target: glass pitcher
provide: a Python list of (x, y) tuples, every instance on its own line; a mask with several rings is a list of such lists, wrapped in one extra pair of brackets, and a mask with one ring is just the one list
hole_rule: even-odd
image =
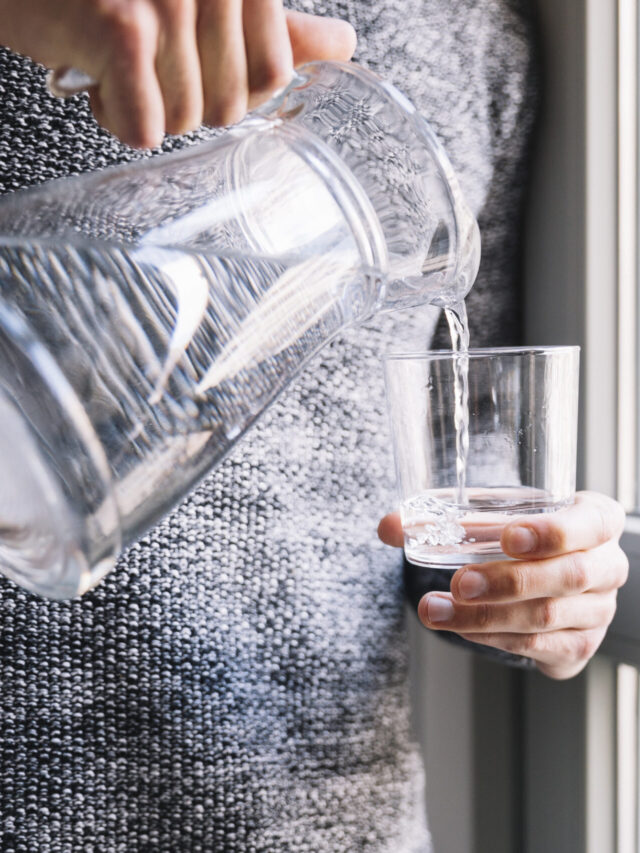
[(474, 281), (480, 257), (477, 224), (464, 202), (450, 164), (430, 128), (401, 93), (375, 75), (352, 64), (316, 63), (302, 67), (295, 81), (280, 96), (227, 132), (192, 148), (21, 192), (0, 202), (0, 571), (30, 590), (56, 598), (74, 597), (94, 585), (114, 564), (117, 555), (173, 507), (222, 458), (313, 354), (347, 324), (370, 317), (374, 312), (428, 302), (444, 305), (459, 302)]

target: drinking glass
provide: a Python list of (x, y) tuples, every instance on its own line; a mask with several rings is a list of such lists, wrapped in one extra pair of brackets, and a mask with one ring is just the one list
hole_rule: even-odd
[(504, 526), (519, 516), (555, 511), (569, 505), (574, 499), (577, 431), (579, 348), (574, 346), (549, 347), (477, 349), (462, 353), (447, 351), (393, 354), (385, 357), (385, 376), (400, 499), (405, 555), (410, 563), (431, 568), (455, 570), (465, 564), (504, 559), (499, 540)]

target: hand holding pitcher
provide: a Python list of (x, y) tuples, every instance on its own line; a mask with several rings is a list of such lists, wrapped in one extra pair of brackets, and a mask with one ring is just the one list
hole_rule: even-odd
[(230, 125), (240, 120), (245, 113), (291, 81), (294, 67), (313, 60), (349, 60), (355, 48), (355, 33), (347, 22), (286, 11), (279, 0), (175, 0), (64, 0), (54, 3), (43, 0), (30, 0), (17, 4), (11, 0), (0, 0), (0, 43), (53, 69), (73, 67), (83, 70), (95, 82), (90, 91), (91, 107), (99, 122), (126, 143), (142, 149), (160, 144), (164, 133), (180, 134), (194, 129), (203, 122), (213, 125)]

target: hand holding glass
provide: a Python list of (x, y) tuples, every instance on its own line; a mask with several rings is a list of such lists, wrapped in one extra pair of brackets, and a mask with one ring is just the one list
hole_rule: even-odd
[[(393, 439), (406, 556), (410, 563), (436, 568), (455, 570), (464, 564), (506, 559), (499, 545), (502, 528), (519, 516), (558, 510), (572, 503), (575, 491), (579, 355), (578, 346), (471, 350), (466, 355), (445, 351), (392, 355), (385, 358), (385, 373)], [(468, 435), (464, 435), (465, 411), (460, 408), (460, 384), (467, 360), (468, 368)]]

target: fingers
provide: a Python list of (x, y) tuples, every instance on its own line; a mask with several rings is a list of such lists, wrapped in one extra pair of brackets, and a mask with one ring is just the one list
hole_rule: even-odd
[(100, 17), (92, 22), (93, 42), (100, 38), (102, 44), (91, 53), (91, 39), (83, 48), (86, 57), (78, 62), (99, 82), (90, 92), (92, 108), (99, 122), (123, 141), (133, 147), (150, 148), (160, 144), (165, 131), (177, 133), (192, 129), (200, 123), (202, 116), (202, 91), (195, 37), (195, 0), (138, 0), (128, 3), (104, 3)]
[(355, 47), (355, 33), (347, 23), (284, 10), (281, 0), (100, 0), (89, 2), (74, 0), (64, 3), (36, 4), (37, 8), (19, 9), (5, 24), (6, 45), (54, 69), (77, 68), (97, 83), (90, 91), (91, 104), (99, 121), (123, 141), (135, 147), (153, 147), (160, 143), (164, 132), (182, 133), (197, 127), (204, 119), (213, 126), (237, 123), (249, 109), (292, 81), (294, 64), (319, 59), (349, 60)]
[(605, 591), (619, 588), (625, 583), (628, 575), (628, 558), (615, 540), (595, 548), (537, 561), (528, 561), (507, 560), (465, 567), (456, 572), (451, 581), (451, 591), (455, 599), (464, 602), (508, 602), (550, 597), (571, 596), (589, 591)]
[(201, 0), (197, 25), (198, 48), (202, 72), (204, 111), (204, 121), (213, 126), (222, 126), (234, 124), (244, 116), (248, 106), (249, 88), (247, 62), (245, 52), (242, 0)]
[(621, 505), (607, 496), (591, 492), (577, 493), (574, 505), (564, 510), (522, 518), (506, 526), (501, 537), (501, 545), (504, 552), (510, 556), (520, 558), (525, 556), (537, 559), (596, 547), (611, 539), (618, 538), (623, 530), (625, 516)]
[[(621, 505), (605, 495), (589, 492), (579, 492), (572, 506), (554, 513), (543, 513), (538, 515), (522, 517), (505, 526), (501, 538), (501, 546), (505, 554), (521, 560), (527, 557), (537, 560), (549, 557), (597, 548), (611, 540), (618, 540), (624, 527), (625, 515)], [(392, 513), (381, 520), (378, 533), (383, 543), (397, 547), (403, 546), (403, 538), (399, 513)], [(495, 532), (492, 527), (491, 536)]]
[(289, 84), (293, 76), (293, 58), (284, 9), (281, 0), (244, 0), (243, 11), (244, 34), (249, 83), (249, 109), (253, 108), (269, 98), (275, 91)]
[(165, 128), (168, 133), (178, 134), (193, 130), (202, 122), (203, 110), (203, 92), (196, 36), (196, 0), (165, 0), (158, 9), (161, 16), (156, 66), (157, 77), (163, 94), (165, 117)]
[(316, 60), (324, 60), (347, 61), (352, 57), (356, 47), (356, 36), (355, 31), (349, 23), (338, 19), (330, 18), (322, 18), (295, 11), (286, 11), (286, 18), (289, 37), (292, 47), (294, 67)]
[(379, 537), (384, 544), (396, 547), (403, 547), (404, 543), (404, 538), (401, 520), (399, 513), (391, 513), (384, 517), (379, 523), (377, 532)]
[(135, 147), (153, 147), (161, 143), (163, 132), (182, 133), (196, 128), (204, 120), (211, 125), (227, 125), (237, 123), (249, 110), (292, 81), (294, 64), (319, 59), (348, 60), (355, 47), (355, 33), (347, 23), (283, 10), (282, 0), (105, 0), (83, 8), (74, 18), (68, 10), (63, 17), (64, 25), (56, 29), (58, 18), (54, 10), (45, 15), (38, 28), (44, 33), (54, 33), (55, 38), (39, 38), (22, 46), (24, 52), (54, 68), (79, 67), (98, 83), (90, 92), (91, 104), (99, 121), (123, 141)]
[(540, 634), (460, 634), (467, 640), (529, 658), (534, 661), (541, 672), (549, 677), (556, 679), (570, 678), (580, 672), (598, 649), (606, 633), (606, 627), (587, 630), (565, 630)]
[(492, 647), (534, 660), (540, 671), (552, 678), (569, 678), (581, 670), (598, 648), (615, 613), (616, 595), (616, 591), (605, 593), (588, 593), (568, 599), (541, 599), (516, 605), (460, 605), (444, 593), (432, 593), (422, 598), (417, 613), (427, 628), (454, 631), (468, 641)]
[(240, 120), (248, 110), (257, 106), (292, 81), (294, 66), (308, 61), (325, 59), (348, 60), (355, 49), (355, 32), (347, 22), (294, 12), (285, 12), (279, 0), (201, 0), (198, 17), (198, 49), (202, 70), (202, 82), (204, 93), (204, 121), (215, 126), (232, 124)]
[(105, 61), (99, 84), (92, 93), (92, 106), (99, 122), (123, 141), (135, 147), (149, 148), (158, 145), (162, 139), (165, 123), (163, 99), (155, 68), (155, 60), (158, 31), (158, 22), (151, 9), (144, 4), (137, 3), (129, 14), (111, 18), (108, 23), (105, 39), (117, 46)]
[[(624, 526), (624, 512), (616, 502), (602, 495), (585, 492), (577, 495), (575, 506), (559, 512), (519, 519), (504, 529), (501, 542), (504, 552), (520, 559), (466, 566), (456, 572), (451, 581), (451, 593), (428, 593), (420, 602), (417, 615), (430, 629), (453, 631), (468, 640), (531, 658), (542, 672), (554, 678), (569, 677), (582, 669), (599, 645), (615, 613), (617, 590), (627, 579), (629, 561), (617, 543)], [(400, 518), (395, 514), (384, 518), (380, 524), (380, 538), (389, 544), (401, 544)]]
[(564, 598), (543, 598), (512, 604), (490, 604), (462, 605), (447, 593), (430, 593), (424, 596), (418, 607), (419, 618), (427, 627), (437, 630), (447, 630), (462, 634), (483, 634), (507, 633), (535, 634), (553, 632), (569, 628), (582, 630), (608, 626), (613, 618), (616, 608), (616, 591), (609, 591), (605, 593), (586, 593), (582, 595)]

